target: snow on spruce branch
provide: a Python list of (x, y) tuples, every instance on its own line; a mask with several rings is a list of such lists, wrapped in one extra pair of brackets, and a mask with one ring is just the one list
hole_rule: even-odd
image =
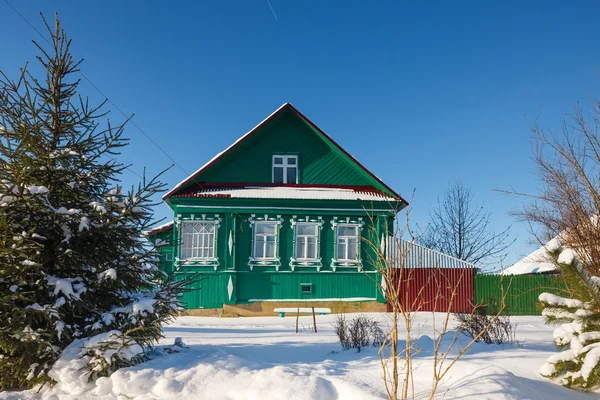
[(554, 341), (558, 348), (562, 351), (549, 357), (545, 364), (540, 368), (540, 375), (557, 380), (565, 386), (590, 390), (600, 387), (600, 318), (597, 301), (600, 296), (599, 278), (588, 274), (583, 264), (572, 249), (562, 246), (558, 239), (553, 239), (546, 247), (549, 254), (559, 267), (564, 277), (570, 277), (569, 281), (575, 282), (576, 292), (583, 298), (568, 298), (549, 293), (543, 293), (538, 296), (543, 307), (542, 314), (550, 324), (558, 324), (553, 333)]
[[(89, 350), (73, 350), (74, 356), (84, 359), (87, 370), (107, 374), (119, 367), (142, 360), (135, 355), (153, 346), (161, 336), (161, 324), (174, 317), (181, 306), (178, 299), (188, 282), (163, 277), (157, 266), (157, 252), (142, 234), (151, 225), (154, 200), (166, 188), (157, 178), (146, 179), (126, 192), (119, 183), (125, 164), (115, 159), (128, 141), (123, 135), (125, 123), (115, 126), (108, 121), (102, 105), (89, 104), (79, 91), (79, 81), (75, 74), (79, 64), (70, 52), (70, 41), (56, 22), (52, 27), (47, 25), (51, 50), (39, 52), (42, 74), (37, 78), (24, 71), (17, 83), (0, 73), (0, 118), (2, 125), (10, 127), (2, 138), (11, 144), (0, 147), (0, 228), (5, 234), (0, 237), (0, 264), (2, 268), (0, 285), (0, 390), (27, 387), (51, 381), (48, 371), (74, 339)], [(38, 121), (53, 121), (49, 125)], [(111, 162), (104, 160), (110, 154)]]

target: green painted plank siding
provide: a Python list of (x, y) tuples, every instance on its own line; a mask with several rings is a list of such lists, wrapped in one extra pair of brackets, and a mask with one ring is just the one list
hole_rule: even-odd
[(287, 112), (263, 129), (260, 134), (254, 135), (241, 143), (215, 165), (211, 167), (198, 177), (196, 181), (211, 182), (245, 182), (268, 183), (272, 182), (272, 154), (287, 154), (298, 155), (299, 169), (299, 183), (306, 184), (331, 185), (350, 185), (373, 186), (384, 189), (337, 149), (333, 148), (327, 143), (295, 113)]
[[(184, 294), (183, 300), (187, 309), (202, 308), (220, 308), (225, 303), (245, 303), (252, 299), (304, 299), (361, 297), (384, 301), (374, 281), (356, 267), (332, 269), (331, 260), (334, 256), (334, 231), (332, 227), (333, 216), (312, 212), (311, 215), (322, 216), (323, 226), (320, 232), (320, 253), (323, 264), (320, 272), (314, 267), (298, 267), (293, 271), (289, 264), (293, 255), (294, 233), (290, 220), (293, 216), (302, 217), (309, 213), (269, 214), (270, 218), (280, 214), (283, 220), (279, 237), (279, 255), (282, 263), (277, 272), (274, 267), (254, 266), (252, 270), (248, 264), (252, 245), (252, 230), (249, 219), (253, 214), (229, 212), (218, 214), (221, 221), (218, 234), (217, 254), (219, 258), (219, 264), (216, 270), (210, 266), (182, 264), (177, 273), (178, 277), (194, 276), (201, 279), (190, 286), (192, 290)], [(365, 271), (373, 271), (372, 266), (368, 264), (374, 257), (374, 250), (367, 242), (376, 242), (381, 235), (387, 238), (388, 218), (376, 218), (371, 220), (364, 211), (362, 218), (364, 225), (360, 236), (365, 239), (361, 244), (361, 257)], [(190, 210), (176, 207), (177, 218), (186, 218), (191, 216)], [(196, 218), (202, 214), (212, 218), (216, 214), (203, 209), (193, 209)], [(313, 291), (308, 294), (300, 292), (302, 282), (313, 284)], [(233, 280), (234, 289), (232, 300), (228, 297), (227, 287), (229, 276)], [(230, 256), (228, 242), (230, 231), (232, 235), (232, 253)], [(344, 219), (348, 214), (340, 211), (337, 216)], [(179, 254), (176, 240), (173, 253)], [(377, 226), (371, 226), (371, 221), (376, 221)]]
[(474, 299), (476, 304), (482, 304), (487, 305), (502, 298), (503, 293), (506, 293), (505, 303), (506, 307), (505, 313), (509, 315), (541, 315), (537, 308), (538, 300), (538, 296), (543, 292), (547, 292), (563, 296), (567, 294), (567, 289), (563, 279), (560, 275), (524, 275), (506, 276), (498, 275), (476, 274), (474, 288), (475, 292)]
[(172, 237), (172, 231), (168, 230), (157, 234), (152, 238), (155, 243), (157, 239), (163, 242), (169, 243), (166, 245), (161, 245), (156, 248), (159, 254), (159, 269), (169, 274), (173, 271), (173, 259), (174, 249)]
[[(266, 272), (260, 273), (251, 272), (237, 274), (237, 302), (245, 302), (258, 299), (271, 299), (278, 300), (299, 299), (297, 300), (352, 298), (359, 297), (377, 299), (377, 287), (375, 283), (367, 274), (359, 273), (345, 273), (341, 272), (327, 273), (293, 272), (295, 273)], [(301, 286), (304, 282), (312, 284), (312, 293), (301, 293)], [(376, 275), (373, 275), (372, 279), (376, 279)]]
[(187, 277), (195, 278), (193, 282), (188, 288), (191, 290), (184, 293), (181, 298), (186, 309), (211, 308), (220, 308), (228, 301), (227, 287), (229, 274), (221, 273), (211, 274), (187, 273), (184, 272), (180, 273), (176, 273), (176, 279), (183, 279)]
[[(194, 281), (189, 287), (190, 291), (183, 294), (182, 300), (186, 309), (219, 308), (229, 302), (227, 288), (230, 276), (235, 283), (236, 281), (234, 294), (237, 298), (236, 303), (247, 303), (251, 300), (265, 299), (270, 300), (294, 300), (361, 298), (370, 299), (382, 299), (378, 293), (378, 288), (373, 279), (377, 279), (375, 274), (370, 277), (365, 274), (345, 273), (324, 273), (302, 272), (287, 273), (273, 272), (253, 272), (233, 274), (218, 272), (216, 273), (176, 273), (176, 279), (182, 279), (188, 277), (193, 277)], [(312, 283), (312, 293), (301, 293), (301, 284)]]

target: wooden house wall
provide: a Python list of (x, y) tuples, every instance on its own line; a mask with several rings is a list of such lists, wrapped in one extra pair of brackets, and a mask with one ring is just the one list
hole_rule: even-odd
[[(185, 294), (183, 298), (187, 308), (209, 308), (220, 307), (224, 304), (246, 303), (257, 300), (292, 300), (361, 298), (384, 301), (375, 282), (378, 278), (372, 265), (377, 254), (370, 243), (378, 244), (381, 237), (387, 238), (389, 226), (389, 217), (371, 219), (364, 211), (362, 216), (364, 224), (361, 233), (361, 258), (364, 271), (370, 272), (369, 276), (355, 267), (338, 267), (334, 273), (330, 263), (334, 255), (334, 232), (332, 225), (333, 217), (351, 216), (356, 219), (360, 212), (310, 211), (302, 213), (283, 213), (280, 209), (278, 213), (268, 212), (269, 217), (279, 215), (283, 218), (279, 239), (279, 255), (282, 263), (279, 269), (269, 266), (255, 266), (251, 269), (248, 263), (251, 254), (252, 238), (252, 229), (248, 220), (254, 213), (219, 212), (220, 226), (218, 233), (217, 253), (219, 258), (219, 265), (216, 270), (212, 267), (182, 263), (176, 273), (181, 277), (193, 275), (196, 279), (191, 291)], [(293, 253), (293, 230), (289, 219), (295, 215), (299, 217), (309, 215), (322, 217), (324, 222), (320, 234), (320, 252), (322, 263), (320, 271), (315, 267), (296, 267), (293, 271), (289, 264)], [(198, 214), (214, 215), (214, 209), (193, 209), (180, 206), (175, 209), (180, 217), (189, 217), (191, 212)], [(301, 284), (311, 283), (313, 290), (309, 293), (301, 293)], [(233, 292), (230, 299), (228, 292), (229, 278), (232, 282)], [(228, 244), (231, 233), (233, 247), (230, 254)], [(178, 246), (174, 246), (174, 255), (178, 255)]]
[[(165, 245), (161, 245), (157, 247), (157, 249), (159, 256), (159, 268), (169, 274), (173, 271), (174, 248), (172, 238), (172, 230), (166, 230), (168, 231), (161, 232), (154, 236), (154, 240), (159, 240), (164, 243), (165, 242), (169, 244)], [(171, 256), (170, 260), (168, 256)]]
[[(237, 273), (237, 294), (236, 292), (237, 303), (243, 303), (261, 300), (294, 299), (303, 300), (326, 299), (330, 301), (338, 299), (360, 298), (374, 300), (378, 299), (378, 288), (374, 280), (377, 276), (373, 273), (371, 278), (366, 274), (346, 271), (331, 273), (317, 273), (300, 270), (292, 273), (275, 273), (271, 272), (263, 273)], [(309, 283), (313, 290), (309, 293), (301, 293), (301, 286)]]
[[(298, 155), (299, 171), (299, 183), (304, 184), (327, 185), (347, 185), (374, 186), (374, 180), (354, 164), (341, 152), (324, 141), (304, 122), (296, 115), (290, 112), (285, 114), (281, 118), (264, 128), (260, 135), (253, 136), (238, 144), (236, 148), (199, 177), (197, 181), (216, 182), (241, 182), (272, 183), (272, 155), (277, 154)], [(380, 184), (375, 183), (378, 188), (385, 190)]]

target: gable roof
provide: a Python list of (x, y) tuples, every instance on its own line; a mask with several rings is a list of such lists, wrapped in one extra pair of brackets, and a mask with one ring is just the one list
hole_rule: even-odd
[[(508, 268), (503, 271), (502, 274), (507, 275), (537, 274), (558, 272), (558, 268), (548, 254), (548, 248), (551, 241), (548, 242)], [(555, 238), (551, 240), (557, 240)]]
[(405, 204), (409, 203), (387, 185), (379, 178), (367, 169), (357, 160), (339, 145), (333, 139), (295, 108), (289, 101), (281, 106), (251, 130), (242, 136), (226, 149), (218, 154), (188, 177), (179, 183), (162, 197), (163, 201), (177, 194), (189, 184), (193, 182), (200, 174), (208, 169), (215, 164), (243, 142), (257, 133), (267, 124), (276, 118), (287, 110), (291, 111), (299, 117), (327, 142), (336, 148), (341, 152), (360, 169), (368, 175), (371, 180), (377, 183), (395, 199)]

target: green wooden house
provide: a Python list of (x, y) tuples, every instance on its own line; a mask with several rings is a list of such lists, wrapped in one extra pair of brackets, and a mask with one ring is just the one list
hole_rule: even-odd
[(166, 272), (184, 276), (192, 274), (197, 278), (192, 290), (184, 295), (188, 309), (228, 309), (242, 315), (246, 312), (264, 312), (284, 303), (291, 306), (299, 303), (316, 305), (347, 303), (364, 310), (366, 305), (383, 306), (385, 301), (375, 282), (380, 279), (373, 268), (374, 252), (373, 247), (385, 241), (393, 228), (394, 217), (407, 203), (404, 199), (363, 166), (332, 139), (290, 104), (286, 103), (246, 134), (168, 192), (162, 199), (173, 209), (173, 222), (154, 229), (147, 234), (161, 251), (161, 266)]

